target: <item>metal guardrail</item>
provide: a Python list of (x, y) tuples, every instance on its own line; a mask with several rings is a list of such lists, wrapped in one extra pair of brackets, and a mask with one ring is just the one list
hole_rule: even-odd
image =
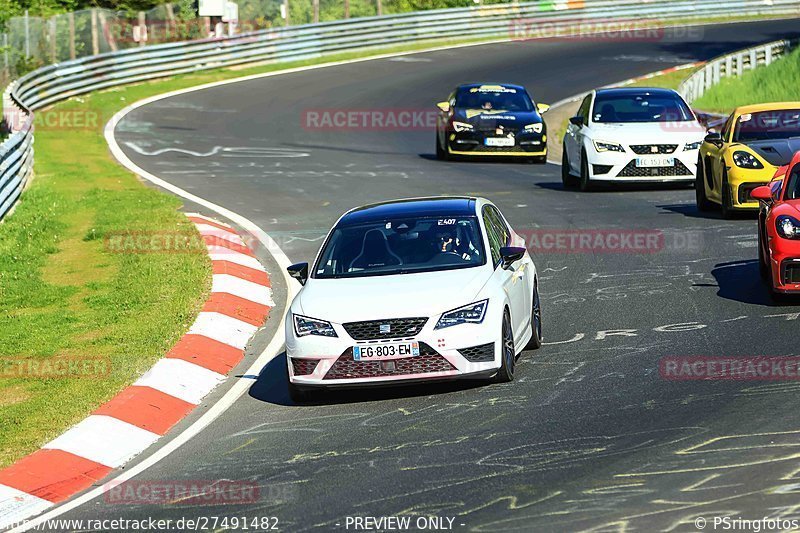
[(566, 38), (611, 29), (621, 32), (666, 25), (672, 22), (726, 14), (791, 16), (800, 14), (800, 0), (686, 0), (558, 0), (552, 1), (424, 11), (390, 16), (362, 18), (260, 31), (229, 38), (157, 45), (101, 54), (47, 66), (30, 73), (11, 85), (4, 94), (4, 118), (11, 135), (0, 147), (0, 219), (19, 196), (31, 172), (33, 157), (33, 111), (76, 95), (113, 86), (178, 74), (258, 62), (281, 62), (313, 58), (338, 52), (379, 48), (394, 45), (448, 39), (505, 39)]
[(764, 65), (768, 65), (791, 50), (792, 46), (791, 40), (778, 40), (718, 57), (708, 62), (701, 68), (681, 83), (678, 90), (683, 96), (690, 103), (702, 96), (709, 88), (719, 83), (721, 79), (741, 75), (745, 72)]

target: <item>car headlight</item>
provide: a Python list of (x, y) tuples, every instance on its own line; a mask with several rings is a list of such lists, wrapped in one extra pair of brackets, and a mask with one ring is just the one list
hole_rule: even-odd
[(786, 215), (781, 215), (776, 220), (776, 228), (777, 232), (781, 237), (789, 239), (800, 239), (800, 221), (793, 217)]
[(733, 153), (732, 159), (735, 165), (742, 168), (755, 169), (760, 169), (764, 168), (763, 164), (752, 154), (744, 151), (737, 151)]
[(526, 132), (541, 133), (543, 130), (543, 124), (541, 123), (536, 123), (534, 124), (530, 124), (525, 126), (524, 129)]
[(480, 323), (484, 320), (486, 308), (488, 304), (488, 300), (483, 300), (447, 312), (442, 314), (434, 329), (440, 329), (466, 323)]
[(453, 121), (452, 123), (453, 127), (456, 132), (473, 131), (475, 127), (471, 124), (457, 121)]
[(688, 151), (697, 150), (702, 145), (703, 141), (695, 141), (697, 142), (686, 143), (684, 147), (684, 151)]
[(607, 152), (605, 151), (624, 152), (624, 148), (620, 144), (616, 143), (600, 141), (593, 141), (595, 148), (597, 152)]
[(311, 318), (299, 315), (293, 314), (294, 325), (296, 335), (299, 337), (310, 335), (314, 335), (330, 337), (338, 337), (330, 322)]

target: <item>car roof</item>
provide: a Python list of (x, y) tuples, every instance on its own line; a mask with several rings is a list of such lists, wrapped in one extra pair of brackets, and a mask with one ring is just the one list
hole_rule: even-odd
[(337, 227), (380, 221), (408, 218), (412, 219), (425, 217), (476, 216), (476, 206), (478, 199), (473, 197), (426, 197), (395, 200), (366, 205), (348, 211), (338, 222)]
[(506, 88), (513, 89), (520, 91), (526, 91), (525, 87), (516, 84), (504, 83), (488, 82), (486, 83), (468, 83), (462, 84), (457, 87), (457, 90), (462, 89), (468, 89), (472, 88), (485, 87), (498, 86)]
[(800, 109), (800, 102), (773, 102), (769, 103), (753, 104), (739, 107), (735, 109), (734, 114), (756, 113), (758, 112), (791, 109)]
[(670, 89), (651, 87), (617, 87), (615, 88), (602, 88), (595, 91), (597, 95), (610, 96), (622, 96), (634, 94), (640, 94), (644, 93), (652, 95), (671, 96), (676, 93), (674, 90)]

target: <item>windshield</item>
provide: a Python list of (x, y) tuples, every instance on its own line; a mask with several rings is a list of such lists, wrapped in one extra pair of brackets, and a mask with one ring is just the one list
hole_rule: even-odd
[(663, 94), (655, 95), (644, 92), (640, 93), (612, 94), (598, 94), (595, 100), (592, 121), (599, 123), (633, 123), (687, 121), (694, 120), (691, 110), (677, 94)]
[(374, 222), (335, 229), (325, 245), (315, 268), (315, 278), (331, 278), (399, 274), (479, 266), (485, 263), (485, 259), (479, 226), (476, 217), (454, 217), (450, 218), (428, 218)]
[(519, 91), (515, 89), (496, 86), (483, 86), (481, 87), (467, 87), (459, 89), (456, 96), (456, 107), (460, 108), (505, 111), (528, 112), (533, 111), (533, 105), (528, 95), (523, 91)]
[(787, 139), (800, 136), (800, 109), (791, 109), (787, 110), (777, 110), (739, 115), (734, 132), (733, 142), (745, 143), (754, 141)]

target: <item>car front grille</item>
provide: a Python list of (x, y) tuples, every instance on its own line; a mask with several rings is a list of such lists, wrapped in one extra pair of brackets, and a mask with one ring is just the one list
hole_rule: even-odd
[(416, 335), (421, 331), (428, 319), (425, 317), (416, 317), (414, 318), (401, 318), (344, 323), (343, 326), (345, 330), (353, 339), (360, 340), (376, 340), (412, 337)]
[(352, 347), (345, 351), (336, 361), (325, 375), (323, 380), (373, 378), (412, 374), (425, 374), (452, 371), (456, 369), (442, 356), (427, 344), (420, 342), (420, 355), (406, 358), (377, 361), (354, 361)]
[(744, 183), (738, 186), (738, 200), (739, 204), (756, 201), (751, 196), (753, 190), (758, 187), (764, 185), (763, 183)]
[(636, 167), (636, 160), (632, 160), (618, 173), (618, 177), (658, 177), (681, 176), (690, 176), (691, 172), (681, 161), (676, 159), (673, 166), (665, 167)]
[(319, 361), (318, 360), (304, 359), (293, 358), (291, 359), (293, 370), (293, 374), (296, 376), (303, 376), (313, 374), (314, 371)]
[(800, 262), (794, 261), (787, 261), (782, 264), (782, 284), (796, 284), (800, 283)]
[(655, 154), (672, 154), (677, 148), (677, 144), (648, 144), (644, 145), (630, 145), (631, 150), (638, 155)]
[(494, 361), (494, 343), (485, 344), (457, 350), (464, 358), (473, 363), (490, 362)]

